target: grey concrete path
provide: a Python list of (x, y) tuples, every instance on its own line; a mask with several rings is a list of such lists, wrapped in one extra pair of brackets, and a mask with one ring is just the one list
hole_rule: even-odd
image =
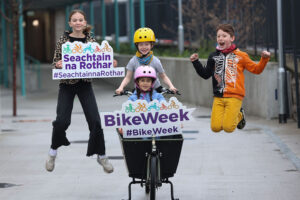
[[(68, 139), (73, 142), (69, 147), (63, 147), (59, 149), (55, 170), (51, 173), (47, 172), (44, 167), (45, 161), (50, 144), (52, 127), (51, 123), (55, 116), (58, 82), (50, 80), (48, 76), (43, 77), (44, 87), (42, 91), (27, 94), (26, 98), (18, 96), (18, 117), (12, 117), (12, 92), (1, 87), (1, 105), (0, 162), (0, 200), (7, 200), (84, 200), (88, 199), (93, 200), (119, 200), (127, 197), (127, 186), (131, 179), (128, 176), (124, 160), (120, 159), (111, 160), (115, 168), (114, 174), (106, 174), (97, 163), (95, 158), (86, 157), (88, 129), (81, 107), (76, 97), (72, 118), (72, 123), (68, 130)], [(278, 124), (276, 119), (269, 121), (247, 115), (247, 127), (243, 130), (238, 130), (231, 134), (222, 132), (217, 134), (210, 132), (210, 108), (197, 107), (194, 113), (196, 121), (184, 127), (184, 142), (181, 156), (177, 172), (174, 177), (170, 179), (174, 184), (175, 196), (183, 200), (298, 200), (300, 196), (300, 166), (299, 162), (300, 154), (300, 130), (296, 128), (296, 123), (291, 121), (284, 125)], [(97, 80), (93, 86), (100, 111), (110, 111), (119, 109), (126, 97), (112, 98), (114, 88)], [(114, 130), (106, 130), (105, 135), (107, 155), (116, 158), (122, 155), (119, 140)], [(136, 184), (133, 188), (133, 200), (143, 200), (149, 198), (140, 186)], [(157, 191), (157, 199), (170, 199), (169, 186), (165, 185)]]

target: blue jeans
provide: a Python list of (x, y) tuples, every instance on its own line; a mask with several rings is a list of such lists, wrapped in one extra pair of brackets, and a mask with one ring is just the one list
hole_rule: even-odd
[(77, 95), (79, 99), (85, 115), (88, 125), (90, 132), (87, 151), (87, 156), (90, 156), (94, 154), (105, 155), (105, 144), (103, 132), (101, 125), (99, 113), (98, 108), (92, 86), (90, 82), (81, 81), (75, 84), (69, 84), (61, 83), (59, 86), (59, 90), (57, 106), (57, 114), (56, 119), (53, 123), (52, 141), (51, 148), (56, 149), (63, 145), (66, 146), (71, 145), (66, 136), (66, 131), (69, 126), (71, 122), (71, 116), (75, 95)]

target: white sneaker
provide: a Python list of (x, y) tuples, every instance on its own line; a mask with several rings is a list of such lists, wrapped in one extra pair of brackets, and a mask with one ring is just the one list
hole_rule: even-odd
[(114, 169), (111, 163), (109, 163), (109, 161), (107, 157), (101, 158), (98, 156), (97, 158), (97, 162), (101, 165), (102, 165), (103, 168), (106, 173), (112, 173)]
[(55, 162), (56, 156), (52, 156), (48, 154), (48, 160), (47, 158), (45, 167), (47, 171), (52, 172), (53, 171), (55, 166)]

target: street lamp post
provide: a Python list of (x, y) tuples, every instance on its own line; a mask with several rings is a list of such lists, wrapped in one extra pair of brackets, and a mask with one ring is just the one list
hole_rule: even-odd
[(282, 2), (281, 0), (277, 0), (277, 17), (278, 37), (278, 45), (279, 59), (278, 78), (278, 91), (279, 111), (279, 123), (286, 123), (286, 100), (285, 79), (286, 75), (284, 65), (283, 58), (284, 60), (283, 49), (283, 42), (282, 23)]
[(184, 29), (182, 23), (182, 0), (178, 0), (178, 14), (179, 18), (178, 33), (178, 43), (179, 53), (182, 54), (184, 49)]

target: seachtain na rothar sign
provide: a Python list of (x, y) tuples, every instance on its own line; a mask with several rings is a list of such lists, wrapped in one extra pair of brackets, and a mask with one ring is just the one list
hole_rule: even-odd
[(107, 112), (101, 112), (101, 124), (103, 128), (123, 128), (123, 138), (139, 138), (155, 136), (167, 136), (181, 134), (181, 125), (193, 119), (191, 115), (195, 108), (190, 108), (188, 109), (179, 102), (176, 97), (171, 97), (169, 101), (160, 101), (154, 100), (148, 103), (144, 100), (138, 100), (134, 102), (129, 100), (123, 103), (121, 111)]
[(104, 40), (100, 45), (96, 42), (83, 43), (75, 41), (76, 42), (67, 42), (62, 45), (62, 69), (52, 69), (52, 79), (75, 79), (98, 78), (125, 77), (125, 72), (124, 67), (120, 67), (116, 68), (113, 67), (113, 48)]

